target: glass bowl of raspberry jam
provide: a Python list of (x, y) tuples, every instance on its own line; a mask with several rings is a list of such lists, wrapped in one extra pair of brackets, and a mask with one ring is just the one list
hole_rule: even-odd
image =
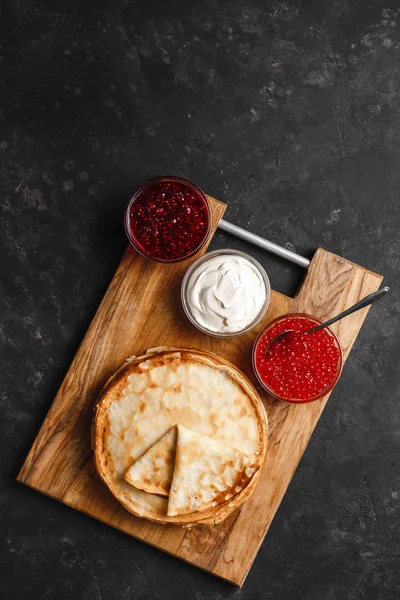
[(153, 260), (165, 263), (172, 263), (184, 260), (192, 256), (205, 245), (210, 236), (212, 221), (211, 210), (207, 197), (197, 186), (185, 179), (173, 176), (166, 176), (150, 180), (139, 187), (130, 200), (125, 211), (125, 229), (129, 240), (133, 247), (141, 254)]
[[(320, 399), (330, 392), (336, 384), (342, 371), (343, 363), (343, 351), (338, 337), (329, 326), (317, 332), (305, 335), (304, 332), (321, 323), (320, 319), (304, 313), (293, 313), (278, 318), (269, 323), (256, 339), (253, 350), (253, 368), (260, 383), (269, 394), (278, 399), (294, 403), (306, 403)], [(294, 332), (283, 337), (266, 352), (267, 347), (271, 340), (283, 332), (290, 330)]]

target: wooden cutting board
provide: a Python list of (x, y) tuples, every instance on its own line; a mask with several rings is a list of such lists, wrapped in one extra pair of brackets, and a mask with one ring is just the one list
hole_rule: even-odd
[[(129, 247), (126, 252), (66, 376), (17, 478), (21, 482), (93, 517), (235, 584), (242, 585), (278, 508), (328, 399), (305, 405), (293, 405), (274, 400), (265, 393), (256, 382), (251, 366), (252, 345), (257, 334), (268, 321), (288, 312), (307, 312), (325, 319), (339, 312), (379, 287), (383, 277), (323, 249), (317, 250), (298, 293), (293, 299), (273, 291), (270, 307), (262, 324), (255, 330), (237, 338), (219, 339), (202, 334), (188, 322), (180, 305), (180, 286), (183, 275), (192, 260), (170, 266), (148, 261)], [(156, 524), (134, 517), (117, 502), (96, 474), (91, 448), (90, 434), (93, 405), (101, 386), (128, 356), (142, 354), (146, 349), (162, 345), (190, 347), (211, 351), (233, 362), (256, 384), (267, 409), (270, 428), (269, 454), (254, 496), (219, 526), (198, 526), (190, 529)], [(363, 309), (334, 326), (343, 346), (346, 359), (369, 309)], [(213, 213), (214, 231), (226, 208), (224, 204), (210, 197)]]

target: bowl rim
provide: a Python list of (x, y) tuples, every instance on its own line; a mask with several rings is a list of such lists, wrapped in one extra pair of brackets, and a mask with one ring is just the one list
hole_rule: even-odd
[[(246, 333), (258, 325), (264, 317), (269, 307), (271, 298), (271, 287), (268, 275), (262, 265), (252, 256), (239, 250), (227, 248), (223, 248), (206, 253), (193, 262), (187, 270), (183, 278), (181, 286), (181, 302), (184, 312), (191, 323), (200, 331), (213, 337), (222, 338), (228, 338), (237, 337)], [(196, 268), (211, 258), (223, 254), (237, 255), (247, 259), (259, 270), (263, 280), (266, 294), (263, 306), (258, 314), (252, 322), (243, 329), (235, 332), (219, 332), (211, 331), (199, 324), (191, 312), (187, 298), (187, 288), (191, 275), (195, 272)]]
[[(189, 180), (179, 176), (169, 175), (164, 175), (150, 179), (141, 184), (135, 191), (126, 204), (124, 214), (124, 228), (129, 242), (134, 249), (141, 255), (156, 262), (167, 264), (179, 263), (190, 258), (202, 249), (210, 238), (212, 232), (213, 218), (211, 206), (207, 195), (195, 184)], [(203, 240), (195, 249), (185, 256), (175, 259), (166, 259), (152, 256), (151, 253), (146, 253), (137, 242), (132, 234), (130, 226), (130, 213), (131, 207), (144, 190), (156, 184), (164, 182), (174, 182), (182, 184), (188, 187), (202, 199), (207, 211), (208, 221), (207, 230)]]
[(267, 393), (276, 399), (293, 404), (305, 404), (319, 400), (332, 391), (339, 379), (343, 369), (344, 361), (344, 355), (341, 343), (335, 331), (328, 325), (326, 328), (334, 339), (339, 350), (339, 358), (337, 371), (331, 383), (315, 396), (310, 399), (303, 399), (285, 398), (280, 396), (269, 387), (262, 379), (258, 371), (256, 363), (256, 353), (257, 347), (262, 337), (268, 329), (278, 322), (290, 317), (298, 317), (312, 319), (317, 325), (323, 323), (324, 321), (317, 317), (309, 313), (293, 312), (278, 317), (269, 322), (258, 335), (254, 343), (252, 353), (252, 360), (253, 370), (259, 383)]

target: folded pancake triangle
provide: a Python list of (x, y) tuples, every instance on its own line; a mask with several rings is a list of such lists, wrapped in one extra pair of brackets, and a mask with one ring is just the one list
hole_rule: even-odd
[(239, 492), (246, 486), (255, 471), (247, 456), (234, 448), (212, 438), (192, 431), (181, 425), (176, 425), (178, 430), (174, 471), (170, 490), (167, 515), (171, 516), (199, 512), (226, 501)]
[(176, 427), (174, 426), (157, 441), (140, 457), (135, 462), (124, 474), (124, 479), (133, 486), (146, 492), (163, 496), (168, 496), (171, 484), (175, 460), (175, 456), (177, 432)]

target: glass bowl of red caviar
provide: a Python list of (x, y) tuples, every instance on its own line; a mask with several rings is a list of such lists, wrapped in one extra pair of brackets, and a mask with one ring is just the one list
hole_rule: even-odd
[[(322, 322), (319, 318), (303, 313), (294, 313), (279, 317), (268, 324), (266, 328), (261, 332), (255, 342), (253, 349), (253, 368), (259, 382), (268, 393), (278, 399), (294, 403), (306, 403), (320, 399), (330, 392), (336, 384), (341, 374), (343, 365), (343, 352), (339, 339), (330, 326), (311, 334), (304, 333)], [(281, 333), (288, 330), (295, 332), (282, 337), (266, 352), (269, 342)]]
[(141, 185), (136, 191), (128, 203), (125, 212), (125, 228), (128, 239), (134, 248), (141, 254), (156, 261), (166, 263), (173, 263), (187, 259), (197, 253), (205, 244), (211, 235), (212, 219), (210, 204), (205, 194), (194, 184), (184, 178), (173, 176), (166, 176), (153, 179)]

